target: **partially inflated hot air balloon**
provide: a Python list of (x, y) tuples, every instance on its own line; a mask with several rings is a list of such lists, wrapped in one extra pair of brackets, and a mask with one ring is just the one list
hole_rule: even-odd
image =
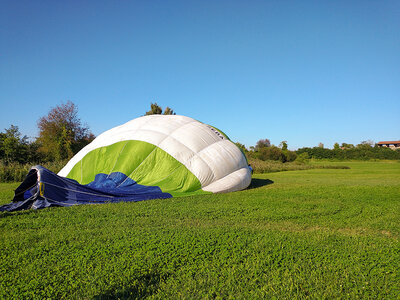
[(224, 133), (215, 128), (188, 117), (175, 115), (151, 115), (138, 118), (102, 133), (92, 142), (75, 155), (57, 175), (40, 166), (33, 167), (22, 184), (17, 188), (13, 202), (0, 208), (0, 210), (16, 210), (30, 208), (42, 208), (52, 206), (69, 206), (73, 205), (143, 200), (206, 193), (219, 193), (243, 190), (251, 183), (251, 170), (243, 153)]

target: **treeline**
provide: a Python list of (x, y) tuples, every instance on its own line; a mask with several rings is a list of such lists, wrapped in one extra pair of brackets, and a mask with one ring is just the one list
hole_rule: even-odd
[(253, 146), (248, 149), (241, 143), (236, 143), (236, 144), (246, 156), (247, 159), (252, 168), (255, 173), (265, 173), (285, 171), (304, 170), (319, 168), (339, 169), (348, 169), (348, 166), (342, 166), (332, 165), (310, 164), (309, 161), (310, 156), (306, 153), (298, 153), (295, 151), (288, 150), (288, 146), (287, 141), (283, 141), (277, 146), (271, 144), (269, 139), (260, 139), (255, 146)]
[(321, 147), (317, 147), (309, 148), (310, 147), (301, 148), (296, 151), (297, 155), (303, 155), (304, 157), (316, 159), (324, 159), (347, 160), (360, 160), (381, 159), (396, 160), (400, 160), (400, 151), (391, 149), (386, 147), (381, 147), (377, 145), (373, 145), (369, 143), (364, 142), (355, 146), (350, 144), (346, 144), (347, 146), (339, 147), (336, 143), (334, 149), (329, 149)]
[(29, 141), (27, 136), (22, 136), (19, 130), (18, 126), (11, 125), (10, 127), (3, 132), (0, 132), (0, 161), (4, 164), (17, 163), (24, 164), (30, 162), (38, 162), (44, 159), (44, 157), (38, 150), (40, 147), (39, 143), (35, 140), (36, 141)]
[(245, 154), (248, 160), (275, 161), (283, 163), (293, 162), (302, 163), (306, 162), (309, 159), (323, 159), (346, 160), (362, 160), (377, 159), (400, 160), (400, 149), (395, 150), (385, 147), (381, 147), (371, 141), (364, 141), (355, 146), (352, 144), (342, 143), (341, 147), (337, 142), (332, 149), (325, 148), (321, 142), (318, 147), (306, 147), (293, 151), (288, 150), (288, 146), (286, 141), (282, 141), (279, 146), (271, 145), (269, 139), (260, 139), (255, 146), (251, 146), (249, 150), (242, 143), (235, 143)]

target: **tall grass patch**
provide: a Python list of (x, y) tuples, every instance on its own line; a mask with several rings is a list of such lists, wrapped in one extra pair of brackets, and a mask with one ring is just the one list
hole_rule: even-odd
[(249, 163), (253, 169), (254, 173), (266, 173), (286, 171), (290, 171), (307, 170), (320, 168), (331, 169), (349, 169), (350, 167), (345, 165), (331, 164), (326, 162), (318, 164), (311, 164), (308, 160), (289, 162), (284, 163), (280, 161), (270, 160), (265, 161), (260, 159), (250, 157), (248, 160)]
[[(26, 176), (33, 165), (30, 163), (22, 164), (15, 162), (5, 163), (0, 159), (0, 182), (18, 182), (23, 181)], [(58, 173), (67, 162), (68, 161), (57, 161), (53, 162), (46, 162), (41, 165), (46, 168), (55, 173)]]

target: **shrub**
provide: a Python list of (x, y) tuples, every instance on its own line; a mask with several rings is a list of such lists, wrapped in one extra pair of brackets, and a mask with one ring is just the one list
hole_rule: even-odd
[(278, 161), (285, 162), (286, 160), (286, 158), (282, 150), (279, 148), (275, 146), (271, 146), (273, 147), (264, 147), (260, 149), (258, 158), (265, 161), (268, 160)]
[(375, 146), (374, 148), (368, 144), (361, 144), (356, 147), (350, 147), (342, 149), (329, 149), (317, 147), (311, 148), (301, 148), (297, 150), (297, 154), (307, 153), (310, 158), (321, 159), (335, 159), (342, 160), (351, 159), (358, 160), (381, 159), (400, 160), (400, 151), (394, 151), (388, 148)]
[(288, 162), (292, 162), (296, 160), (297, 156), (297, 155), (294, 151), (284, 150), (283, 149), (283, 153), (285, 157), (287, 163)]
[(295, 161), (299, 163), (307, 163), (309, 159), (309, 156), (307, 152), (304, 152), (298, 155), (297, 156), (296, 160)]

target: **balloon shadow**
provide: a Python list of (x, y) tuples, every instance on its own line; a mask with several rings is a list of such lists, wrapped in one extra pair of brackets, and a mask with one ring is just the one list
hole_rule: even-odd
[(0, 212), (0, 219), (3, 218), (15, 216), (24, 215), (35, 214), (33, 213), (38, 213), (42, 210), (34, 210), (31, 209), (27, 210), (23, 210), (11, 212), (5, 211)]
[(167, 273), (162, 275), (155, 273), (150, 273), (138, 277), (136, 284), (128, 287), (124, 287), (114, 286), (109, 290), (101, 294), (95, 296), (92, 298), (96, 300), (121, 299), (140, 299), (147, 298), (157, 291), (159, 284), (171, 275)]
[(246, 189), (253, 189), (258, 188), (268, 185), (275, 183), (273, 181), (268, 179), (264, 179), (252, 178), (251, 182), (248, 188)]

